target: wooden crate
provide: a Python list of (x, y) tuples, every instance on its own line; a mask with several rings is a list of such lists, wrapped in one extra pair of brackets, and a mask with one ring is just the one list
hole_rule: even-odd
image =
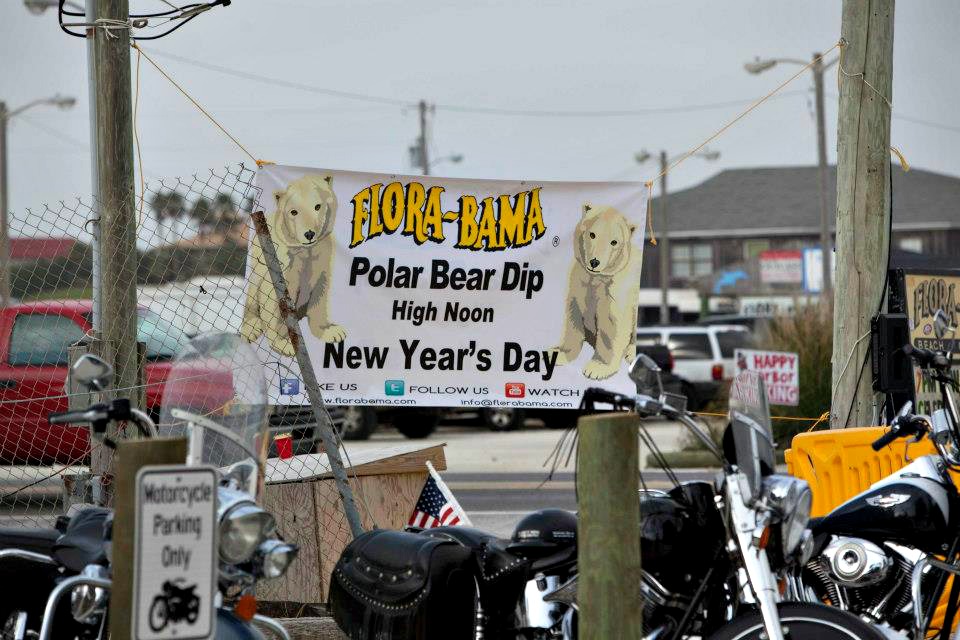
[[(304, 454), (286, 460), (272, 459), (268, 461), (263, 506), (276, 516), (279, 532), (285, 539), (300, 546), (299, 556), (282, 579), (264, 581), (258, 585), (257, 598), (264, 601), (311, 604), (327, 602), (331, 572), (340, 554), (352, 537), (345, 518), (326, 454)], [(375, 525), (381, 528), (399, 529), (407, 524), (428, 475), (426, 461), (430, 462), (439, 471), (446, 469), (443, 444), (428, 446), (409, 445), (359, 452), (351, 455), (352, 465), (346, 470), (366, 530)]]

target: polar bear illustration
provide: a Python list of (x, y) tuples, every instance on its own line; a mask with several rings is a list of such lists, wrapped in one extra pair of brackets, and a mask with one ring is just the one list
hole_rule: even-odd
[(564, 324), (560, 342), (554, 349), (557, 353), (557, 364), (569, 363), (578, 357), (585, 342), (593, 347), (595, 353), (583, 370), (585, 377), (597, 380), (609, 378), (618, 371), (622, 360), (631, 361), (635, 355), (636, 330), (642, 250), (633, 246), (633, 235), (636, 227), (621, 213), (612, 207), (586, 204), (574, 234), (574, 260), (571, 269), (564, 311)]
[[(338, 202), (332, 188), (332, 176), (306, 175), (288, 184), (286, 188), (275, 192), (276, 209), (267, 221), (298, 320), (307, 317), (311, 333), (324, 342), (341, 342), (346, 336), (345, 330), (329, 320), (329, 291), (335, 247), (332, 234)], [(250, 250), (251, 271), (241, 333), (251, 343), (265, 334), (271, 347), (280, 354), (291, 356), (295, 354), (263, 256), (259, 238), (255, 235)]]

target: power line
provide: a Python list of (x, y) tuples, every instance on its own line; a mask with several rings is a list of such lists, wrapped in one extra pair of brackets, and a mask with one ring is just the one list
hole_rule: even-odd
[[(891, 112), (891, 117), (895, 119), (942, 130), (960, 133), (960, 126), (936, 122), (894, 112)], [(826, 93), (832, 99), (840, 97), (836, 94)]]
[(960, 133), (960, 126), (948, 125), (949, 124), (938, 123), (909, 116), (901, 115), (895, 113), (891, 114), (893, 118), (933, 128)]
[[(439, 103), (435, 105), (436, 109), (452, 112), (515, 116), (550, 117), (624, 117), (702, 111), (739, 106), (752, 103), (755, 99), (741, 99), (721, 102), (615, 110), (526, 110)], [(412, 109), (417, 107), (418, 101), (401, 99), (344, 91), (271, 77), (190, 58), (166, 52), (150, 51), (152, 55), (223, 74), (271, 85), (341, 98), (403, 107)], [(776, 99), (807, 94), (807, 89), (781, 93)]]
[(336, 90), (303, 83), (284, 80), (227, 67), (189, 58), (175, 54), (157, 51), (149, 51), (150, 55), (173, 60), (181, 63), (248, 80), (276, 86), (336, 97), (361, 101), (405, 107), (416, 107), (416, 101), (406, 101), (386, 97)]
[[(755, 99), (741, 99), (708, 103), (612, 110), (555, 110), (515, 109), (443, 103), (435, 103), (435, 109), (449, 112), (528, 117), (625, 117), (705, 111), (751, 104)], [(346, 99), (413, 109), (417, 107), (418, 101), (400, 99), (340, 90), (270, 77), (186, 57), (171, 53), (155, 51), (150, 54), (158, 57), (167, 58), (181, 63), (240, 78), (265, 84)], [(960, 126), (935, 122), (893, 112), (893, 118), (924, 126), (960, 133)], [(809, 94), (807, 89), (784, 92), (770, 98), (776, 100)], [(832, 98), (837, 98), (836, 94), (828, 94)]]
[(80, 141), (54, 128), (33, 119), (31, 117), (20, 114), (15, 120), (24, 122), (48, 134), (49, 135), (80, 149), (85, 151), (89, 150), (88, 144)]
[[(615, 110), (535, 110), (480, 107), (437, 103), (435, 109), (457, 112), (498, 115), (546, 117), (622, 117), (703, 111), (739, 106), (754, 103), (755, 98), (697, 104)], [(779, 94), (769, 99), (778, 99), (808, 94), (808, 90), (796, 90)]]

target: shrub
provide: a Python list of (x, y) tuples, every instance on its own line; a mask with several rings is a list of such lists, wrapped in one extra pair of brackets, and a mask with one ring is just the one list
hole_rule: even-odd
[[(798, 407), (776, 406), (770, 407), (773, 416), (816, 417), (829, 410), (831, 402), (833, 309), (832, 305), (824, 303), (798, 306), (793, 316), (781, 316), (768, 323), (757, 337), (758, 348), (797, 353), (799, 357), (799, 379), (800, 391)], [(812, 423), (774, 420), (774, 434), (781, 446), (789, 446), (789, 440), (797, 433), (809, 429)]]

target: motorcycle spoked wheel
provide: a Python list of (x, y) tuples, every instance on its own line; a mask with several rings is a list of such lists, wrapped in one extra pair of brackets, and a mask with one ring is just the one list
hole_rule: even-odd
[[(787, 603), (778, 605), (785, 640), (884, 640), (886, 637), (881, 631), (849, 613), (823, 605), (804, 603)], [(758, 611), (737, 618), (716, 631), (708, 640), (758, 640), (767, 638), (762, 618)]]
[(149, 610), (148, 619), (149, 628), (156, 633), (165, 628), (168, 622), (169, 612), (166, 600), (162, 596), (157, 596), (153, 601)]

